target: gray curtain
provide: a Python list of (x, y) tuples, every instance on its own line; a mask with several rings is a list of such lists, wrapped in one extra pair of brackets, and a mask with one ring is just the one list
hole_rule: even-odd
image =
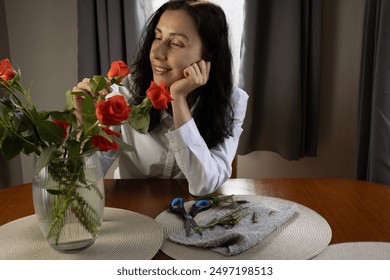
[(79, 80), (97, 74), (106, 74), (112, 61), (121, 60), (130, 63), (137, 48), (140, 36), (147, 19), (148, 6), (150, 5), (150, 1), (134, 0), (78, 0), (78, 65), (78, 74)]
[(390, 2), (378, 0), (366, 0), (365, 7), (365, 14), (363, 32), (361, 75), (359, 107), (358, 134), (358, 160), (357, 175), (358, 179), (367, 180), (385, 184), (390, 184)]
[(317, 148), (317, 136), (319, 113), (321, 35), (322, 29), (322, 0), (245, 0), (245, 17), (242, 47), (242, 58), (239, 84), (250, 96), (243, 134), (241, 138), (238, 153), (243, 154), (264, 150), (277, 152), (283, 157), (289, 160), (296, 160), (304, 156), (315, 156)]
[[(4, 160), (0, 152), (0, 188), (2, 188), (22, 183), (23, 179), (22, 173), (21, 160), (20, 156), (18, 156), (12, 160), (8, 161)], [(0, 47), (0, 59), (10, 58), (10, 54), (8, 38), (8, 34), (4, 1), (5, 0), (0, 0), (0, 36), (1, 40)], [(4, 93), (0, 91), (0, 100)]]

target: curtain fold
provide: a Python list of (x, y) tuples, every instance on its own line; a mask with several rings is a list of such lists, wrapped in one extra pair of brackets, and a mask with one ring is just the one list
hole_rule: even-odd
[(79, 80), (97, 74), (106, 74), (112, 61), (121, 60), (130, 63), (136, 51), (143, 27), (147, 20), (150, 3), (148, 1), (134, 0), (78, 0), (77, 4), (78, 12), (78, 76)]
[(373, 0), (366, 0), (365, 5), (365, 13), (363, 31), (363, 37), (359, 104), (358, 135), (358, 155), (357, 178), (385, 184), (390, 184), (390, 5), (389, 1)]
[[(4, 160), (0, 152), (0, 188), (6, 187), (19, 184), (23, 182), (23, 178), (21, 170), (22, 170), (21, 161), (21, 157), (19, 156), (9, 161)], [(0, 49), (0, 59), (10, 58), (10, 54), (8, 36), (5, 8), (4, 4), (4, 0), (0, 0), (0, 36), (1, 40)], [(0, 99), (2, 98), (3, 94), (0, 89)]]
[(245, 15), (243, 34), (239, 85), (250, 94), (247, 114), (244, 125), (244, 131), (241, 137), (238, 153), (242, 155), (255, 151), (275, 151), (288, 160), (297, 160), (304, 156), (315, 156), (317, 148), (317, 139), (319, 115), (320, 79), (321, 38), (322, 26), (322, 0), (246, 0), (244, 9)]

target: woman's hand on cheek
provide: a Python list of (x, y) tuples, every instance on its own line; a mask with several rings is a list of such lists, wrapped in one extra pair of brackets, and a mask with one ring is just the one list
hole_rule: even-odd
[(184, 73), (184, 78), (173, 83), (170, 87), (170, 91), (174, 99), (179, 97), (185, 97), (191, 92), (202, 85), (206, 84), (209, 79), (211, 64), (212, 63), (202, 60), (192, 64), (183, 70), (183, 75)]

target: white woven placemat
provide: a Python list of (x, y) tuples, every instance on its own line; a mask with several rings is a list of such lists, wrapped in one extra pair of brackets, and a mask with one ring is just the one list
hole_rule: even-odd
[[(164, 234), (164, 238), (161, 250), (169, 256), (175, 259), (200, 259), (247, 259), (275, 259), (279, 260), (292, 259), (309, 259), (318, 254), (327, 247), (331, 239), (332, 233), (330, 226), (324, 218), (310, 208), (298, 204), (298, 213), (291, 219), (280, 227), (259, 244), (244, 252), (235, 256), (225, 256), (207, 249), (180, 245), (170, 241), (167, 237), (173, 233), (183, 229), (183, 220), (179, 217), (169, 211), (165, 211), (159, 214), (156, 218), (157, 223), (163, 228)], [(287, 201), (282, 199), (263, 196), (235, 196), (235, 199), (245, 199), (259, 202), (266, 200)], [(200, 213), (195, 218), (195, 220), (200, 220), (211, 214), (215, 209), (210, 210)], [(189, 208), (193, 202), (188, 202), (184, 205)]]
[(103, 225), (101, 231), (94, 244), (90, 247), (82, 251), (75, 253), (61, 253), (53, 250), (44, 238), (39, 228), (35, 215), (28, 216), (8, 223), (0, 227), (0, 259), (12, 260), (19, 259), (40, 259), (38, 260), (67, 259), (71, 260), (84, 259), (90, 260), (97, 259), (139, 259), (151, 259), (158, 251), (162, 243), (163, 237), (163, 233), (161, 227), (150, 217), (134, 212), (126, 210), (106, 207), (104, 211)]
[(390, 242), (348, 242), (335, 244), (330, 245), (326, 248), (318, 255), (313, 258), (315, 260), (390, 260)]

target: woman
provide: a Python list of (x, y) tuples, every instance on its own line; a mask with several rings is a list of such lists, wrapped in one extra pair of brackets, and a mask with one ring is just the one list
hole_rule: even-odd
[[(159, 84), (161, 80), (168, 86), (173, 100), (169, 109), (160, 111), (152, 110), (150, 114), (151, 121), (148, 134), (140, 134), (127, 124), (120, 127), (123, 140), (135, 148), (135, 152), (109, 152), (101, 154), (103, 166), (106, 172), (115, 159), (119, 156), (119, 166), (115, 172), (115, 178), (187, 178), (189, 185), (189, 192), (194, 195), (201, 195), (213, 192), (231, 176), (231, 164), (236, 153), (245, 113), (248, 96), (243, 90), (233, 86), (232, 75), (232, 57), (229, 44), (229, 34), (225, 14), (220, 7), (208, 2), (176, 0), (167, 2), (157, 10), (148, 22), (137, 58), (131, 68), (133, 73), (126, 78), (124, 87), (113, 86), (113, 94), (123, 94), (127, 99), (131, 98), (136, 101), (144, 95), (152, 80)], [(84, 79), (74, 90), (89, 90), (88, 79)]]

